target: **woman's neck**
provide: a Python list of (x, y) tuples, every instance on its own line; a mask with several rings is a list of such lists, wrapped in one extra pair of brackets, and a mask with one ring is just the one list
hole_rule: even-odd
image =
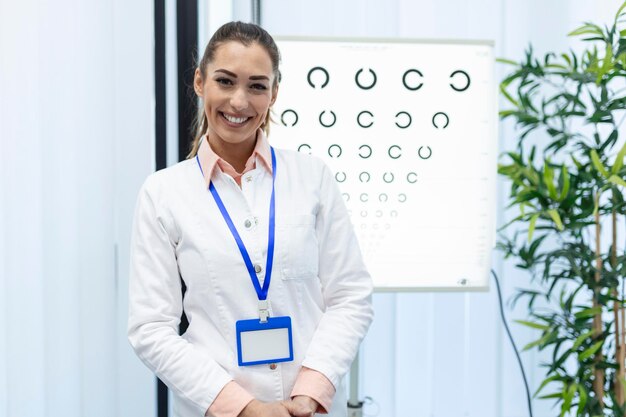
[(213, 151), (221, 158), (230, 164), (238, 173), (242, 173), (245, 169), (246, 163), (254, 151), (256, 144), (256, 135), (251, 139), (244, 142), (235, 144), (224, 141), (215, 135), (207, 134), (209, 143)]

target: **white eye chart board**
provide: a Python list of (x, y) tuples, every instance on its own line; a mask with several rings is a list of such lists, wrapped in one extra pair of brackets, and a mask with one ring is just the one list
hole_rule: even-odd
[(376, 291), (487, 290), (492, 252), (495, 242), (495, 203), (497, 162), (497, 92), (494, 71), (493, 42), (276, 38), (282, 57), (281, 67), (282, 79), (277, 100), (274, 104), (270, 140), (273, 146), (309, 153), (322, 158), (334, 173), (351, 216), (364, 258), (373, 278)]

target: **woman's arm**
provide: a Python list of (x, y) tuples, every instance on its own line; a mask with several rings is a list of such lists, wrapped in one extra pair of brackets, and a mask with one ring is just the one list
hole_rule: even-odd
[(302, 365), (323, 374), (336, 388), (341, 378), (347, 373), (356, 353), (359, 345), (366, 333), (373, 318), (371, 295), (373, 287), (371, 278), (364, 264), (350, 218), (339, 190), (330, 170), (324, 165), (320, 187), (320, 205), (316, 222), (316, 233), (319, 244), (319, 273), (326, 309), (309, 346)]
[(178, 335), (178, 328), (182, 311), (182, 300), (181, 283), (175, 253), (177, 237), (171, 216), (162, 202), (163, 198), (161, 186), (157, 173), (148, 178), (140, 191), (135, 212), (131, 243), (128, 334), (129, 340), (140, 359), (177, 394), (189, 400), (197, 407), (198, 415), (203, 415), (222, 389), (232, 378), (216, 361)]

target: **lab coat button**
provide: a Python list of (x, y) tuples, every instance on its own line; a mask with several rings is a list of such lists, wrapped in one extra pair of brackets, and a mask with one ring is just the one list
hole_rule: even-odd
[(252, 176), (247, 176), (246, 178), (245, 176), (245, 181), (247, 182), (251, 182), (252, 180)]
[(244, 224), (245, 228), (249, 229), (252, 225), (252, 222), (248, 219), (246, 220), (245, 220)]
[(255, 264), (254, 267), (255, 271), (257, 274), (261, 272), (262, 270), (262, 269), (261, 265), (257, 264)]
[(274, 363), (271, 363), (269, 366), (269, 367), (271, 370), (275, 370), (277, 367), (278, 366)]

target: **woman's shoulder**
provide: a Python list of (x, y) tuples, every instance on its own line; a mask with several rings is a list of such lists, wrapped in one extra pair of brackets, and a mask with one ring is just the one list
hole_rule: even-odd
[(195, 159), (187, 159), (165, 168), (156, 171), (148, 175), (142, 187), (146, 191), (152, 194), (157, 193), (169, 192), (183, 189), (195, 177), (201, 180), (202, 178)]

